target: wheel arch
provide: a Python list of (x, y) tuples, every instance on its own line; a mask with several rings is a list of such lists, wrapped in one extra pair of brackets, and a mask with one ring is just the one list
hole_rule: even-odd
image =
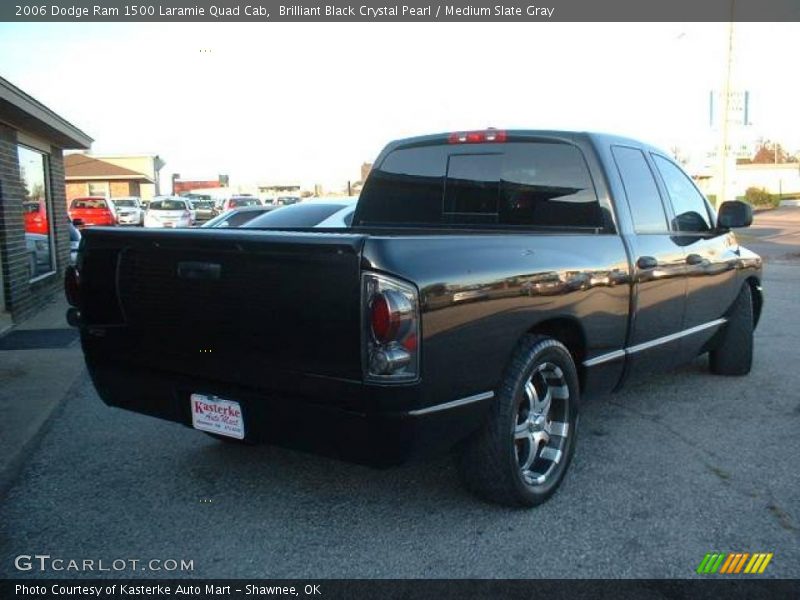
[(584, 389), (585, 370), (583, 364), (586, 352), (586, 337), (584, 329), (580, 322), (575, 318), (570, 316), (561, 316), (546, 319), (533, 325), (527, 330), (525, 334), (534, 334), (545, 335), (558, 341), (566, 347), (572, 356), (578, 375), (580, 388)]

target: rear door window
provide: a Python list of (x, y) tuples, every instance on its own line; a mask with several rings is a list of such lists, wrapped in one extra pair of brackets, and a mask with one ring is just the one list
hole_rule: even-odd
[(156, 201), (152, 201), (149, 206), (149, 210), (160, 210), (171, 211), (186, 210), (187, 208), (186, 202), (182, 200), (160, 200)]
[(624, 186), (636, 233), (667, 233), (669, 230), (663, 204), (652, 172), (641, 149), (619, 146), (615, 146), (611, 149)]
[(72, 201), (71, 208), (76, 209), (106, 209), (107, 207), (106, 201), (104, 199), (86, 198), (84, 199), (76, 199)]
[(489, 225), (594, 229), (603, 227), (603, 216), (588, 168), (580, 150), (571, 144), (554, 142), (477, 144), (468, 146), (441, 145), (398, 149), (390, 153), (370, 175), (360, 198), (357, 217), (359, 225)]

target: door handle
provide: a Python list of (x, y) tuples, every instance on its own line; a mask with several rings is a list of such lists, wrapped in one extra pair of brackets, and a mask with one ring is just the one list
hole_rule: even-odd
[(637, 259), (636, 265), (639, 269), (644, 270), (654, 269), (658, 266), (658, 262), (656, 258), (651, 256), (642, 256)]
[(699, 265), (704, 263), (704, 258), (697, 254), (693, 253), (686, 256), (686, 263), (689, 265)]

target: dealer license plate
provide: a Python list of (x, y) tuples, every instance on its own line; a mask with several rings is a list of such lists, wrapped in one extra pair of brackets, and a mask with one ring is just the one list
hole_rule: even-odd
[(243, 440), (245, 434), (244, 422), (240, 405), (238, 402), (211, 395), (193, 393), (190, 397), (193, 428), (200, 430)]

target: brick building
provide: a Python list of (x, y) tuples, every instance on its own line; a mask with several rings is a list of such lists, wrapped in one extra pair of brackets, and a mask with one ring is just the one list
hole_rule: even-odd
[(70, 244), (64, 182), (63, 149), (88, 149), (93, 140), (86, 134), (0, 76), (0, 331), (32, 314), (55, 294), (61, 293), (64, 270), (68, 264)]
[(203, 190), (218, 189), (224, 187), (220, 179), (212, 180), (184, 180), (177, 178), (173, 178), (172, 183), (172, 195), (182, 195), (197, 190)]
[(159, 194), (159, 172), (165, 163), (157, 155), (109, 156), (92, 156), (82, 153), (68, 154), (64, 159), (67, 201), (84, 196), (101, 196), (109, 198), (135, 196), (148, 200)]

